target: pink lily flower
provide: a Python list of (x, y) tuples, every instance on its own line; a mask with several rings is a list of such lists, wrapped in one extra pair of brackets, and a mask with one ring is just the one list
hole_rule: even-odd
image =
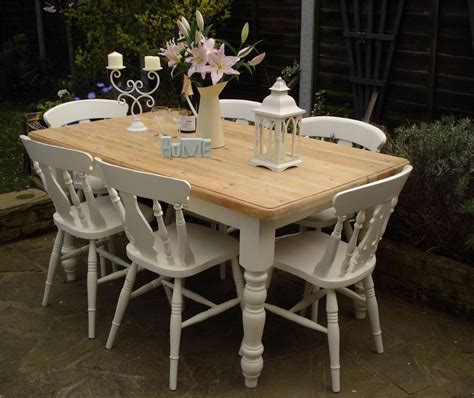
[(209, 51), (202, 45), (197, 46), (188, 50), (191, 56), (186, 58), (185, 61), (192, 64), (188, 71), (188, 75), (189, 77), (195, 73), (200, 73), (204, 80), (206, 72), (204, 69), (207, 64)]
[(176, 68), (177, 64), (181, 62), (181, 54), (180, 54), (184, 47), (183, 43), (177, 43), (172, 39), (166, 43), (166, 48), (160, 48), (161, 52), (159, 54), (167, 58), (169, 68), (172, 67), (172, 72)]
[(211, 73), (211, 79), (214, 86), (221, 80), (224, 75), (241, 74), (236, 70), (231, 67), (239, 61), (240, 57), (230, 56), (226, 56), (224, 53), (224, 44), (222, 44), (218, 50), (214, 53), (209, 54), (208, 61), (209, 65), (204, 68), (205, 71)]

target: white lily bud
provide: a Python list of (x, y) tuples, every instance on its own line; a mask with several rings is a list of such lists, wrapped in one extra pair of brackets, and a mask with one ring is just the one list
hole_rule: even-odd
[(178, 20), (177, 23), (179, 30), (183, 36), (188, 37), (189, 35), (189, 33), (186, 28), (181, 21)]
[(204, 20), (202, 15), (200, 11), (198, 10), (197, 9), (195, 14), (196, 16), (196, 22), (198, 27), (202, 32), (204, 29)]
[(261, 63), (265, 57), (266, 55), (266, 53), (265, 52), (258, 55), (251, 60), (249, 61), (249, 65), (255, 66)]
[(247, 40), (249, 32), (249, 26), (248, 22), (246, 23), (245, 23), (242, 29), (241, 34), (241, 43), (243, 44)]
[(253, 48), (251, 45), (240, 50), (237, 55), (240, 59), (241, 58), (245, 57), (250, 54), (253, 49)]
[(189, 23), (185, 17), (181, 17), (181, 21), (185, 27), (188, 32), (190, 32), (191, 28)]

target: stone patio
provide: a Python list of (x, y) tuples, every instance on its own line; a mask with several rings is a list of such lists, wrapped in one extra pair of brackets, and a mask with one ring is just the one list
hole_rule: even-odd
[[(237, 309), (184, 330), (182, 337), (178, 390), (172, 394), (168, 389), (168, 340), (169, 308), (163, 290), (156, 290), (131, 302), (113, 350), (107, 351), (104, 347), (119, 292), (122, 284), (121, 280), (98, 287), (97, 339), (87, 339), (85, 259), (81, 262), (79, 277), (75, 283), (63, 283), (62, 274), (57, 277), (50, 306), (43, 309), (40, 304), (48, 261), (54, 235), (49, 234), (0, 246), (0, 397), (155, 397), (170, 396), (205, 397), (209, 396), (248, 397), (320, 397), (336, 395), (330, 392), (328, 353), (325, 336), (268, 314), (264, 336), (265, 366), (256, 391), (244, 388), (237, 351), (242, 337), (241, 314)], [(353, 319), (351, 302), (340, 297), (342, 391), (338, 397), (474, 397), (474, 329), (472, 324), (416, 304), (403, 301), (387, 292), (377, 291), (386, 351), (383, 355), (375, 354), (368, 321)], [(219, 281), (217, 268), (188, 281), (191, 287), (212, 299), (219, 300), (234, 295), (232, 280)], [(284, 304), (296, 300), (302, 292), (301, 285), (281, 274), (276, 274), (268, 300)], [(187, 301), (185, 317), (199, 310), (199, 306)], [(152, 275), (142, 272), (138, 284), (150, 279)]]

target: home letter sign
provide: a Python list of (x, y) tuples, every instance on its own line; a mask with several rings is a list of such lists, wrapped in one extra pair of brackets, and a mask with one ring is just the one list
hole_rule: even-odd
[(161, 148), (161, 153), (162, 157), (180, 157), (184, 158), (191, 157), (211, 157), (211, 139), (199, 138), (181, 138), (179, 142), (173, 144), (170, 136), (160, 136)]

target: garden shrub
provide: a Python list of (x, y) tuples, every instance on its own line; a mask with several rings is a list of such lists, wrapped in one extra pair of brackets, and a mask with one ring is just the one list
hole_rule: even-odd
[[(219, 22), (229, 17), (231, 0), (178, 0), (174, 1), (160, 0), (88, 0), (79, 3), (66, 12), (67, 20), (75, 32), (76, 51), (74, 64), (71, 75), (71, 90), (77, 95), (81, 96), (92, 90), (97, 82), (107, 82), (108, 78), (105, 67), (107, 54), (113, 51), (117, 51), (123, 54), (127, 68), (123, 72), (125, 77), (137, 78), (140, 70), (140, 58), (146, 55), (157, 55), (168, 39), (176, 36), (176, 21), (181, 15), (190, 20), (194, 18), (195, 9), (199, 8), (207, 23), (212, 22)], [(167, 71), (163, 70), (160, 74), (161, 84), (157, 94), (160, 102), (177, 102), (175, 87)]]
[(35, 57), (31, 50), (25, 35), (21, 33), (14, 36), (8, 40), (0, 51), (0, 101), (6, 100), (30, 103), (37, 99), (53, 94), (54, 81), (52, 66), (46, 62), (41, 61)]
[(391, 223), (390, 234), (398, 239), (447, 256), (472, 264), (474, 259), (474, 185), (473, 181), (474, 167), (474, 148), (473, 121), (467, 118), (457, 120), (452, 117), (446, 117), (439, 121), (397, 128), (388, 142), (385, 151), (408, 159), (413, 166), (413, 171), (402, 193)]

